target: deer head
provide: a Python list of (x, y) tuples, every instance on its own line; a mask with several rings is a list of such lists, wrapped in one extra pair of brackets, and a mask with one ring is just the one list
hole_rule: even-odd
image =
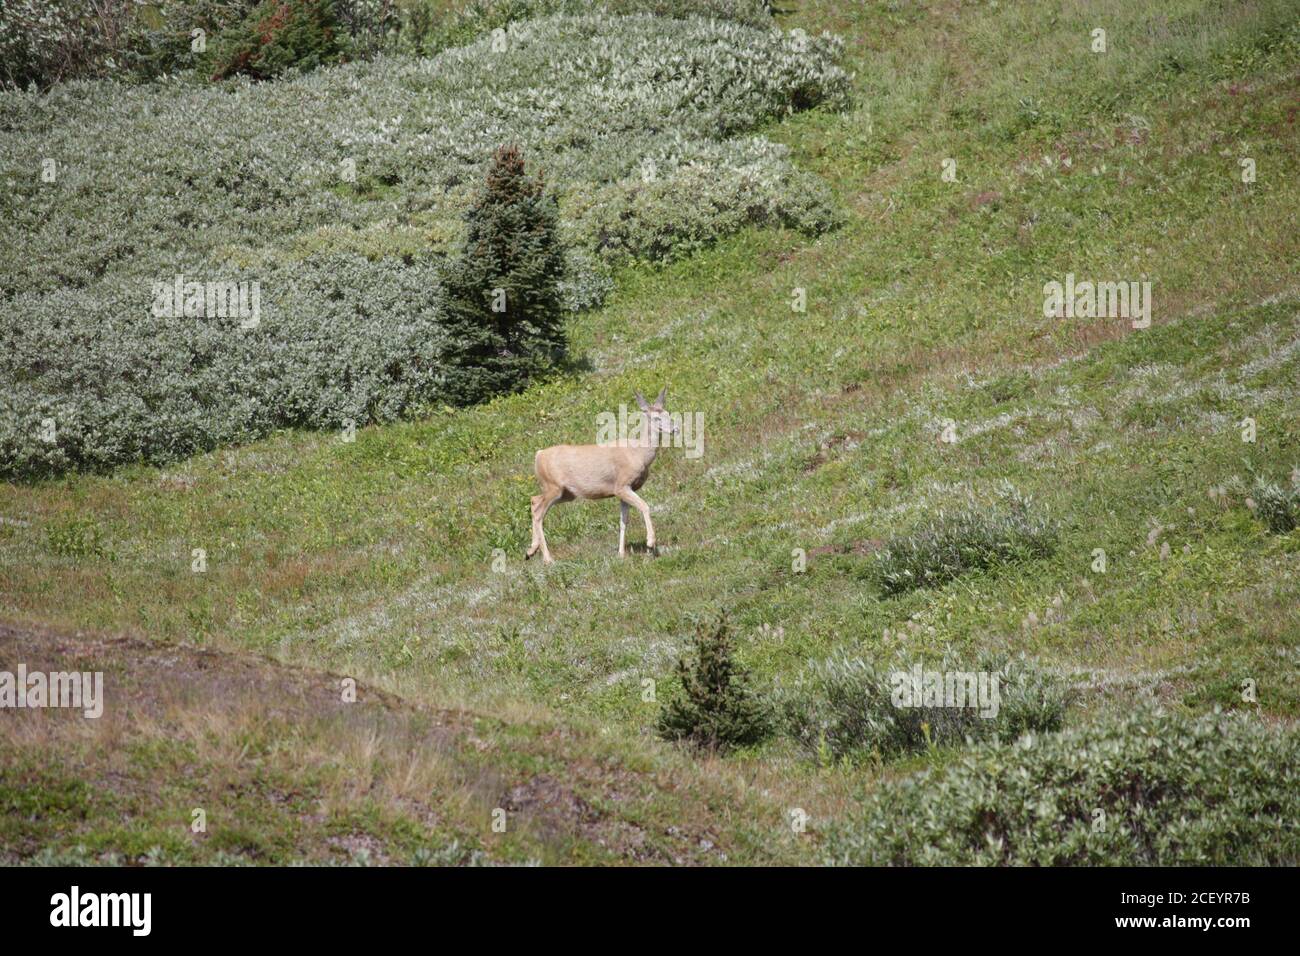
[(665, 411), (666, 385), (660, 392), (653, 403), (649, 403), (639, 391), (634, 392), (637, 403), (645, 419), (645, 424), (642, 430), (643, 440), (651, 446), (657, 446), (659, 434), (675, 434), (680, 429), (671, 414)]

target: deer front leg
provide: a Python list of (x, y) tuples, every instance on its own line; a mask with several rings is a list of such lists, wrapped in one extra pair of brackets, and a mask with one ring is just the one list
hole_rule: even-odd
[(642, 516), (646, 530), (646, 549), (653, 551), (655, 547), (655, 533), (647, 503), (629, 488), (624, 488), (617, 493), (620, 500), (637, 508)]
[(625, 556), (625, 541), (627, 520), (629, 512), (629, 504), (625, 501), (620, 501), (619, 506), (620, 510), (619, 529), (618, 554), (620, 558)]
[(540, 546), (539, 526), (537, 520), (537, 512), (539, 501), (542, 496), (531, 496), (530, 517), (532, 536), (532, 541), (525, 555), (525, 560), (528, 560), (535, 555)]
[(543, 523), (546, 514), (550, 508), (561, 496), (562, 490), (552, 492), (548, 490), (537, 496), (533, 496), (533, 525), (534, 543), (525, 557), (531, 557), (540, 545), (544, 565), (554, 563), (545, 539)]

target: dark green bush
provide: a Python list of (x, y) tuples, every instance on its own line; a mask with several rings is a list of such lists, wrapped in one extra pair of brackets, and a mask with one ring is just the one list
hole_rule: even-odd
[[(124, 72), (137, 78), (150, 79), (188, 69), (202, 68), (205, 76), (212, 74), (215, 65), (213, 54), (221, 49), (224, 36), (233, 36), (241, 24), (261, 6), (261, 0), (167, 0), (160, 5), (140, 7), (131, 35), (124, 37), (116, 59)], [(194, 33), (202, 30), (206, 45), (196, 49)]]
[(780, 693), (780, 709), (784, 730), (815, 754), (828, 754), (835, 758), (873, 756), (886, 757), (993, 737), (1009, 741), (1028, 731), (1059, 731), (1068, 705), (1068, 688), (1024, 658), (982, 655), (971, 668), (948, 658), (937, 664), (921, 666), (927, 672), (951, 673), (970, 670), (997, 679), (997, 710), (972, 706), (899, 706), (899, 674), (910, 678), (915, 663), (898, 659), (885, 666), (844, 655), (810, 664), (793, 685)]
[(450, 267), (445, 282), (445, 328), (457, 343), (445, 379), (445, 395), (458, 402), (475, 402), (523, 386), (532, 376), (560, 359), (564, 352), (562, 282), (564, 278), (564, 250), (558, 232), (558, 208), (554, 196), (546, 194), (541, 176), (528, 176), (521, 151), (514, 145), (498, 149), (487, 174), (486, 189), (466, 213), (467, 231), (464, 249)]
[(706, 749), (719, 750), (759, 743), (771, 736), (774, 728), (771, 714), (767, 705), (750, 690), (747, 672), (734, 660), (734, 648), (727, 623), (722, 617), (697, 625), (692, 644), (692, 654), (680, 658), (675, 667), (682, 686), (682, 694), (671, 700), (661, 713), (658, 732), (663, 739), (687, 742)]
[(1300, 488), (1294, 487), (1287, 488), (1277, 484), (1266, 482), (1260, 479), (1253, 490), (1252, 497), (1256, 504), (1256, 513), (1265, 523), (1270, 531), (1275, 534), (1287, 534), (1300, 525)]
[(1142, 712), (1054, 734), (1028, 735), (1018, 742), (981, 745), (953, 765), (899, 781), (886, 781), (867, 798), (860, 816), (828, 833), (827, 861), (844, 864), (887, 865), (1296, 865), (1300, 858), (1300, 732), (1294, 728), (1267, 725), (1253, 718), (1215, 714), (1194, 718), (1157, 712)]
[[(386, 45), (390, 32), (396, 27), (399, 7), (384, 0), (169, 0), (158, 7), (144, 7), (116, 57), (121, 67), (137, 77), (150, 78), (198, 66), (206, 76), (217, 79), (241, 73), (257, 78), (271, 77), (291, 67), (304, 71), (354, 58), (372, 55)], [(197, 29), (207, 34), (207, 48), (197, 53), (192, 47), (192, 32)]]
[(887, 596), (944, 584), (966, 573), (1048, 556), (1055, 548), (1056, 526), (1047, 518), (1038, 514), (1031, 500), (1011, 491), (995, 506), (969, 505), (957, 511), (944, 512), (903, 534), (890, 539), (876, 554), (870, 571), (882, 593)]
[(337, 0), (263, 0), (244, 18), (212, 39), (209, 49), (212, 79), (221, 79), (235, 75), (246, 75), (256, 79), (267, 79), (292, 68), (306, 71), (347, 60), (350, 51), (349, 36), (340, 18)]

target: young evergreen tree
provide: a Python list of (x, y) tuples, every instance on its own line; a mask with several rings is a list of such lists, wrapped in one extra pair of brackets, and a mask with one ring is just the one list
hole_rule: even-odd
[(466, 213), (467, 231), (464, 249), (449, 269), (445, 282), (445, 325), (457, 345), (444, 383), (449, 401), (470, 404), (523, 386), (536, 373), (557, 361), (564, 354), (563, 315), (559, 285), (564, 275), (564, 253), (558, 230), (558, 207), (554, 196), (545, 193), (541, 175), (528, 176), (521, 151), (513, 145), (497, 149), (487, 175), (485, 190)]
[(665, 739), (688, 742), (707, 749), (719, 750), (759, 743), (768, 738), (774, 730), (772, 715), (766, 704), (751, 691), (747, 672), (733, 659), (734, 647), (726, 620), (720, 617), (716, 621), (699, 623), (693, 638), (693, 656), (679, 658), (676, 668), (683, 690), (682, 695), (670, 701), (659, 718), (659, 735)]

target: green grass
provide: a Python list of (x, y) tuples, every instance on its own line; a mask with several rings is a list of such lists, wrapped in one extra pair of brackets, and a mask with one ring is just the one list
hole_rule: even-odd
[[(622, 270), (611, 305), (572, 323), (573, 350), (590, 368), (480, 407), (360, 432), (352, 445), (329, 433), (291, 432), (168, 467), (0, 489), (0, 614), (9, 619), (270, 654), (283, 661), (362, 675), (413, 701), (588, 729), (647, 774), (680, 756), (651, 740), (660, 704), (643, 700), (643, 678), (666, 700), (695, 616), (728, 609), (741, 659), (762, 688), (833, 652), (917, 657), (1021, 651), (1077, 683), (1082, 713), (1118, 713), (1152, 694), (1174, 709), (1227, 708), (1290, 721), (1300, 715), (1295, 636), (1300, 618), (1300, 537), (1271, 533), (1245, 502), (1257, 477), (1286, 487), (1300, 460), (1300, 282), (1300, 156), (1294, 151), (1300, 39), (1283, 3), (1178, 3), (1028, 4), (792, 4), (782, 24), (844, 34), (859, 98), (853, 111), (799, 114), (764, 131), (833, 186), (847, 224), (814, 242), (789, 231), (748, 231), (668, 268)], [(551, 443), (593, 441), (596, 415), (667, 383), (670, 409), (705, 413), (705, 457), (662, 452), (642, 493), (653, 509), (662, 555), (617, 559), (615, 505), (563, 504), (546, 521), (555, 567), (524, 564), (533, 451)], [(862, 580), (876, 547), (933, 516), (1010, 484), (1058, 523), (1051, 552), (958, 575), (944, 583), (883, 597)], [(779, 815), (790, 805), (836, 820), (881, 779), (916, 765), (815, 767), (779, 741), (732, 759)], [(1065, 275), (1153, 282), (1153, 328), (1135, 331), (1121, 320), (1043, 318), (1041, 286)], [(773, 825), (747, 825), (718, 809), (734, 862), (814, 852)], [(668, 795), (655, 811), (662, 826), (691, 801)], [(1089, 53), (1089, 30), (1106, 26), (1110, 52)], [(1258, 181), (1242, 184), (1238, 158), (1256, 159)], [(207, 550), (207, 573), (190, 572), (193, 548)], [(939, 177), (946, 157), (957, 158), (957, 183)], [(807, 290), (807, 313), (790, 310), (794, 289)], [(1256, 441), (1241, 441), (1243, 418), (1256, 420)], [(1244, 680), (1256, 682), (1257, 703), (1242, 700)], [(792, 570), (796, 548), (808, 554), (804, 573)], [(505, 571), (493, 571), (494, 548), (506, 551)]]

